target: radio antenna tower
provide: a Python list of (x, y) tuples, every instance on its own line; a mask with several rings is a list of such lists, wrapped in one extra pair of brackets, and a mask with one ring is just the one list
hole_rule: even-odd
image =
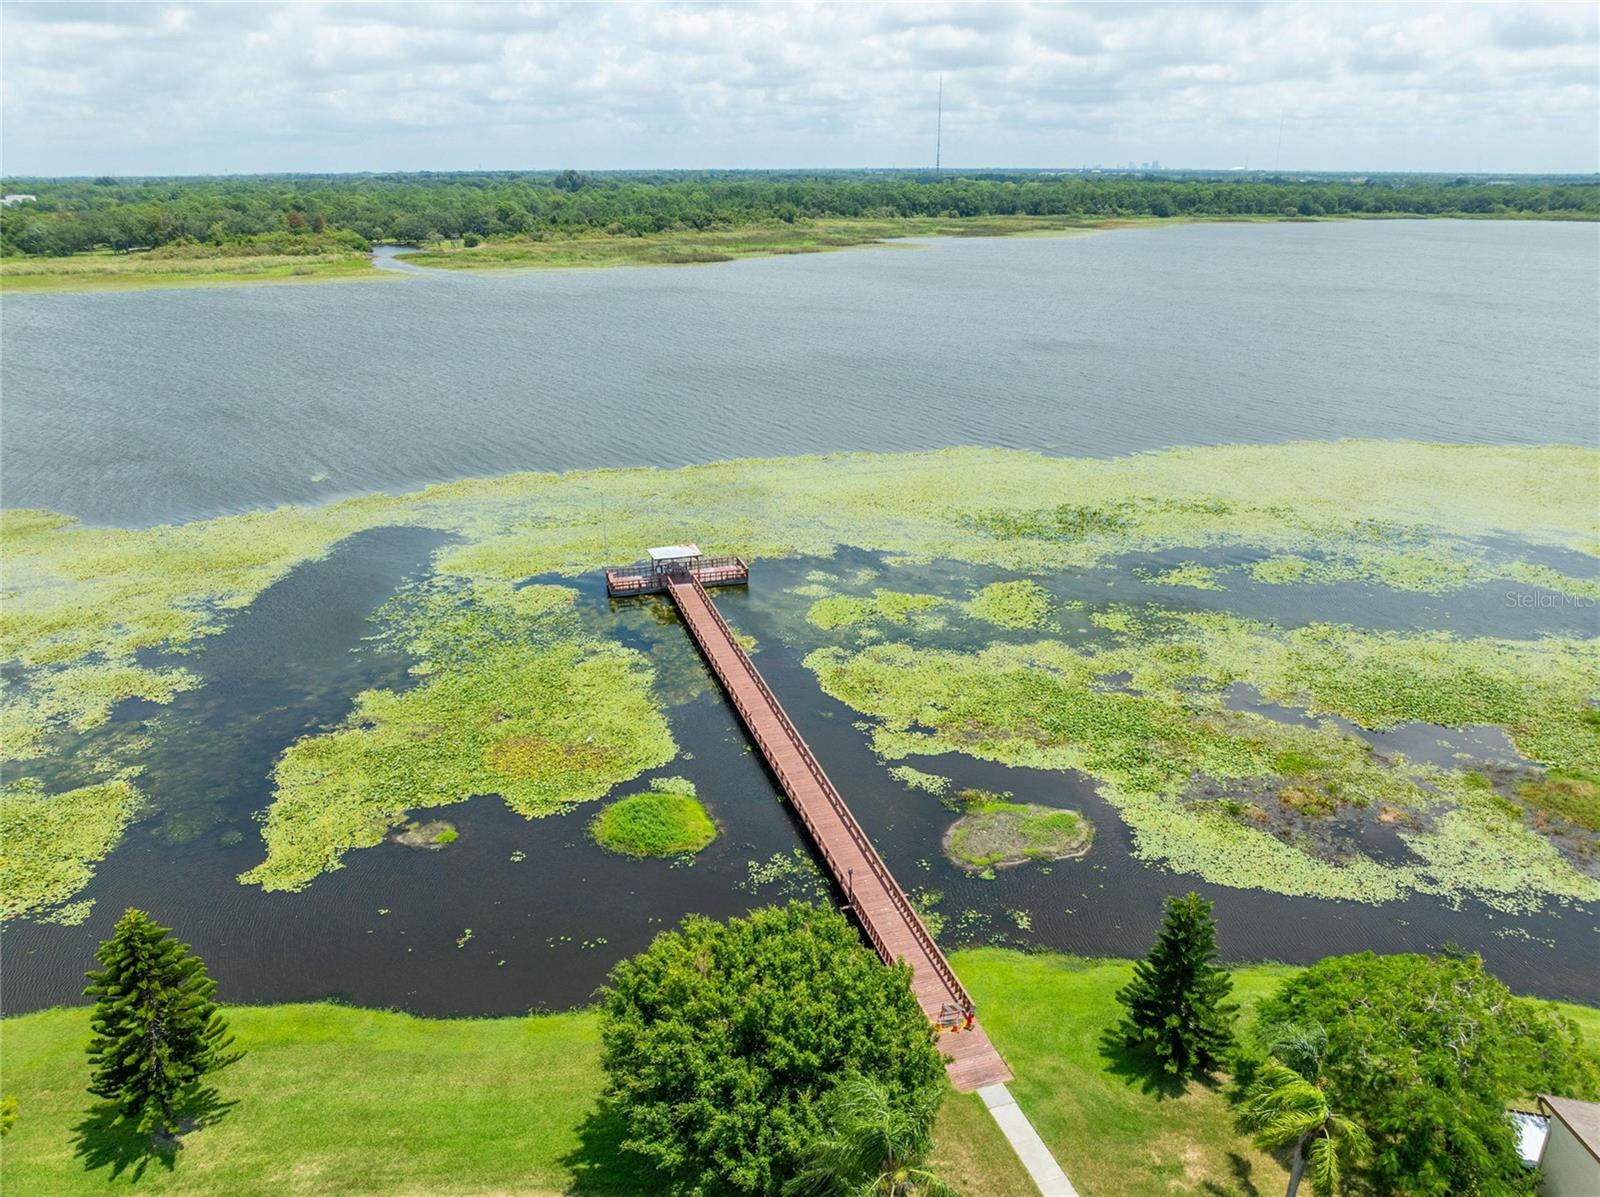
[(942, 73), (938, 82), (938, 102), (936, 128), (936, 156), (935, 169), (936, 175), (941, 173), (942, 145)]

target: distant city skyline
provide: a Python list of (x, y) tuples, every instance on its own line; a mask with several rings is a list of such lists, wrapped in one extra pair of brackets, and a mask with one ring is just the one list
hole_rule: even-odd
[(0, 61), (4, 70), (0, 166), (7, 175), (132, 175), (493, 169), (729, 169), (920, 168), (934, 165), (939, 79), (943, 77), (942, 159), (946, 171), (983, 167), (1328, 171), (1346, 172), (1589, 173), (1600, 169), (1600, 23), (1595, 5), (974, 5), (58, 4), (7, 3), (0, 10)]

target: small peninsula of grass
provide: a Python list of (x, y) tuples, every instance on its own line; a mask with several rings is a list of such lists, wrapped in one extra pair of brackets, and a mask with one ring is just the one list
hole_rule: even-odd
[(964, 813), (946, 833), (943, 842), (946, 853), (956, 864), (973, 871), (1083, 855), (1089, 850), (1093, 836), (1093, 825), (1078, 813), (1037, 804), (1015, 803), (981, 791), (966, 791), (960, 796), (964, 802)]
[(666, 857), (698, 853), (716, 838), (716, 826), (696, 796), (693, 784), (682, 778), (656, 779), (649, 791), (625, 797), (609, 804), (589, 824), (590, 835), (600, 846), (618, 854), (641, 857)]
[(634, 235), (609, 235), (597, 229), (570, 236), (553, 230), (532, 235), (494, 237), (469, 246), (464, 240), (434, 242), (419, 252), (402, 255), (407, 262), (435, 268), (462, 270), (590, 268), (635, 265), (688, 265), (726, 262), (744, 258), (817, 253), (884, 244), (898, 239), (929, 237), (994, 237), (1082, 233), (1126, 223), (1079, 217), (999, 216), (959, 218), (907, 217), (886, 220), (831, 218), (792, 222), (770, 221), (697, 230), (677, 229)]
[(108, 251), (58, 257), (0, 258), (0, 293), (46, 292), (121, 291), (257, 283), (287, 284), (350, 279), (391, 279), (398, 276), (374, 269), (367, 254), (349, 251), (308, 254), (266, 254), (153, 252), (113, 253)]

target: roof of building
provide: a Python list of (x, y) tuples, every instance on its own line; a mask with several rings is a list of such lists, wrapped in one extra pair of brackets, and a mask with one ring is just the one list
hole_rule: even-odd
[(680, 544), (648, 548), (647, 553), (652, 561), (659, 561), (701, 556), (701, 551), (697, 544)]
[(1549, 1111), (1591, 1154), (1600, 1160), (1600, 1104), (1542, 1094), (1539, 1099), (1541, 1107)]

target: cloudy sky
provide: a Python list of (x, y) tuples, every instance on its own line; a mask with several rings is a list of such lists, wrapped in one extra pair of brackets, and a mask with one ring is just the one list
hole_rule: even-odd
[(5, 3), (0, 9), (4, 109), (0, 169), (17, 174), (141, 174), (400, 169), (920, 166), (933, 162), (936, 89), (943, 74), (946, 166), (1068, 166), (1156, 161), (1166, 166), (1307, 169), (1587, 172), (1600, 168), (1596, 5), (941, 5), (135, 4)]

